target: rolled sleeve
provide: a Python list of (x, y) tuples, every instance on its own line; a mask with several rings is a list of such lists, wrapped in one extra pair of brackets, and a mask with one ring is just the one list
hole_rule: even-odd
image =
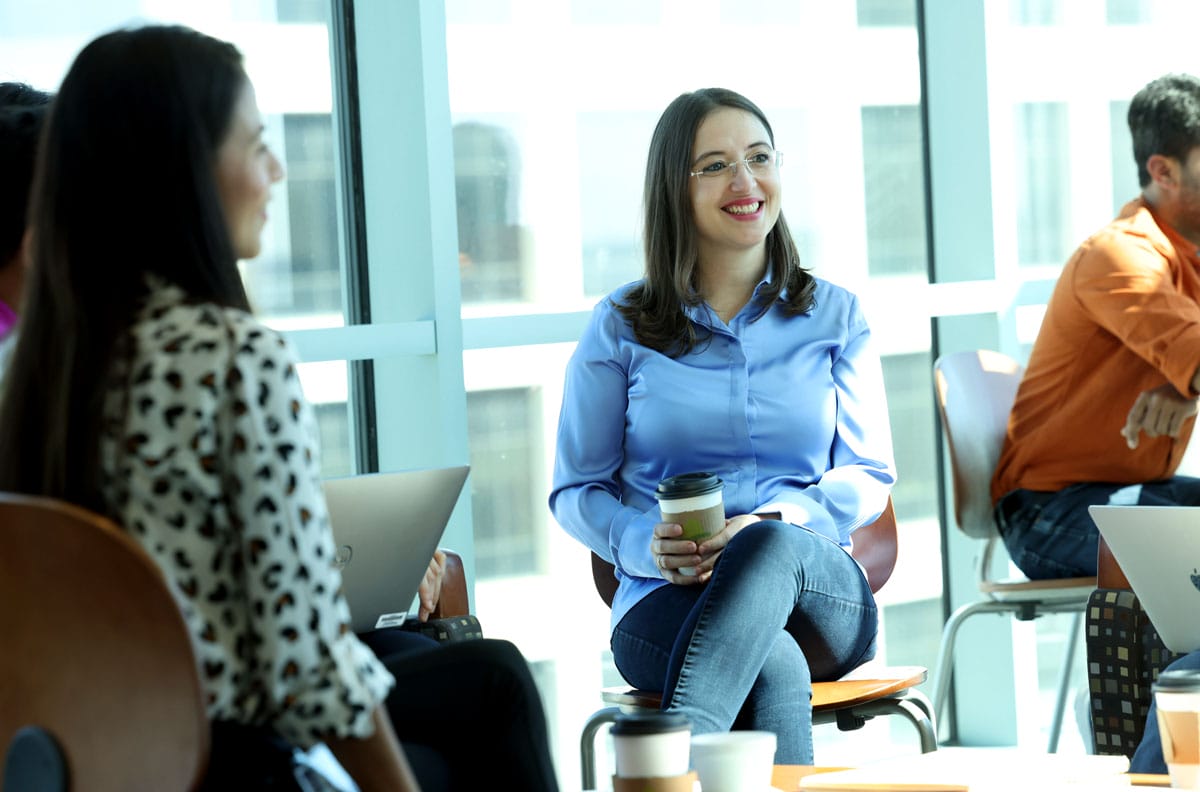
[[(1169, 257), (1179, 255), (1173, 251), (1160, 251), (1150, 239), (1121, 234), (1104, 236), (1081, 250), (1074, 271), (1076, 297), (1096, 323), (1121, 341), (1123, 345), (1158, 371), (1182, 394), (1193, 395), (1192, 381), (1200, 364), (1200, 305), (1176, 287), (1169, 265)], [(1184, 261), (1179, 266), (1192, 266)]]

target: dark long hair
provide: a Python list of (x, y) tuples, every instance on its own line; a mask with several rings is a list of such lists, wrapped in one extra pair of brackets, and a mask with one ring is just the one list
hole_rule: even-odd
[(0, 174), (4, 174), (0, 181), (0, 268), (12, 262), (21, 246), (27, 222), (29, 194), (32, 181), (36, 147), (47, 106), (51, 99), (50, 95), (23, 83), (6, 82), (0, 84)]
[(191, 299), (248, 309), (215, 181), (216, 153), (229, 128), (237, 99), (248, 82), (236, 47), (181, 26), (149, 26), (106, 33), (86, 46), (76, 58), (50, 108), (35, 175), (30, 218), (33, 235), (32, 264), (16, 350), (4, 380), (0, 414), (0, 489), (53, 496), (99, 510), (99, 436), (110, 367), (149, 289), (146, 276), (151, 273), (181, 287)]
[[(698, 242), (689, 188), (692, 153), (697, 131), (707, 115), (726, 106), (751, 113), (763, 124), (774, 147), (774, 135), (766, 116), (752, 101), (728, 89), (708, 88), (680, 95), (665, 109), (653, 133), (647, 160), (644, 190), (644, 241), (645, 273), (643, 281), (631, 289), (617, 306), (641, 344), (673, 356), (688, 354), (700, 341), (683, 308), (702, 303), (695, 277), (698, 260)], [(783, 301), (784, 310), (795, 315), (811, 310), (816, 283), (810, 273), (800, 266), (799, 254), (781, 211), (765, 242), (772, 279), (763, 296), (763, 312), (786, 292)]]

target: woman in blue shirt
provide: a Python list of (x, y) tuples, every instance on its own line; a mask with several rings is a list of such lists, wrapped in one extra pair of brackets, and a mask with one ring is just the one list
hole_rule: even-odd
[[(616, 567), (619, 586), (613, 606), (612, 650), (619, 672), (636, 687), (663, 691), (664, 708), (688, 716), (695, 734), (743, 727), (777, 733), (776, 763), (812, 764), (810, 682), (838, 677), (874, 656), (877, 610), (864, 574), (849, 554), (854, 530), (875, 520), (884, 509), (895, 477), (880, 365), (856, 296), (803, 270), (781, 210), (780, 155), (762, 110), (743, 96), (720, 88), (682, 94), (667, 107), (652, 136), (644, 187), (646, 276), (600, 301), (567, 368), (550, 507), (563, 528)], [(682, 527), (662, 522), (654, 488), (665, 477), (702, 470), (718, 474), (724, 483), (725, 527), (701, 543), (681, 539)]]

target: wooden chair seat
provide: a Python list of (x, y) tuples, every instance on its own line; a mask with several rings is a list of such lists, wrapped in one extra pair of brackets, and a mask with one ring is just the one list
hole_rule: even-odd
[(1097, 586), (1097, 577), (1079, 577), (1045, 580), (1032, 580), (1020, 577), (983, 581), (979, 586), (981, 592), (998, 601), (1018, 601), (1024, 599), (1034, 599), (1047, 602), (1062, 600), (1076, 601), (1085, 600)]
[[(888, 696), (900, 694), (924, 682), (927, 676), (927, 669), (921, 666), (877, 667), (867, 665), (838, 680), (812, 683), (812, 701), (814, 717), (820, 713), (831, 712)], [(661, 693), (636, 689), (624, 685), (602, 689), (602, 699), (605, 703), (621, 707), (640, 709), (657, 709), (661, 707)]]

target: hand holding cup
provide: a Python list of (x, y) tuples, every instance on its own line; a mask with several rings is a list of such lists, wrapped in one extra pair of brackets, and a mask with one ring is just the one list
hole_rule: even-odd
[(695, 566), (702, 561), (696, 549), (699, 544), (724, 528), (723, 481), (713, 473), (695, 472), (665, 478), (659, 483), (656, 492), (663, 521), (655, 528), (655, 539), (651, 548), (665, 577), (673, 582), (685, 584), (699, 582)]

